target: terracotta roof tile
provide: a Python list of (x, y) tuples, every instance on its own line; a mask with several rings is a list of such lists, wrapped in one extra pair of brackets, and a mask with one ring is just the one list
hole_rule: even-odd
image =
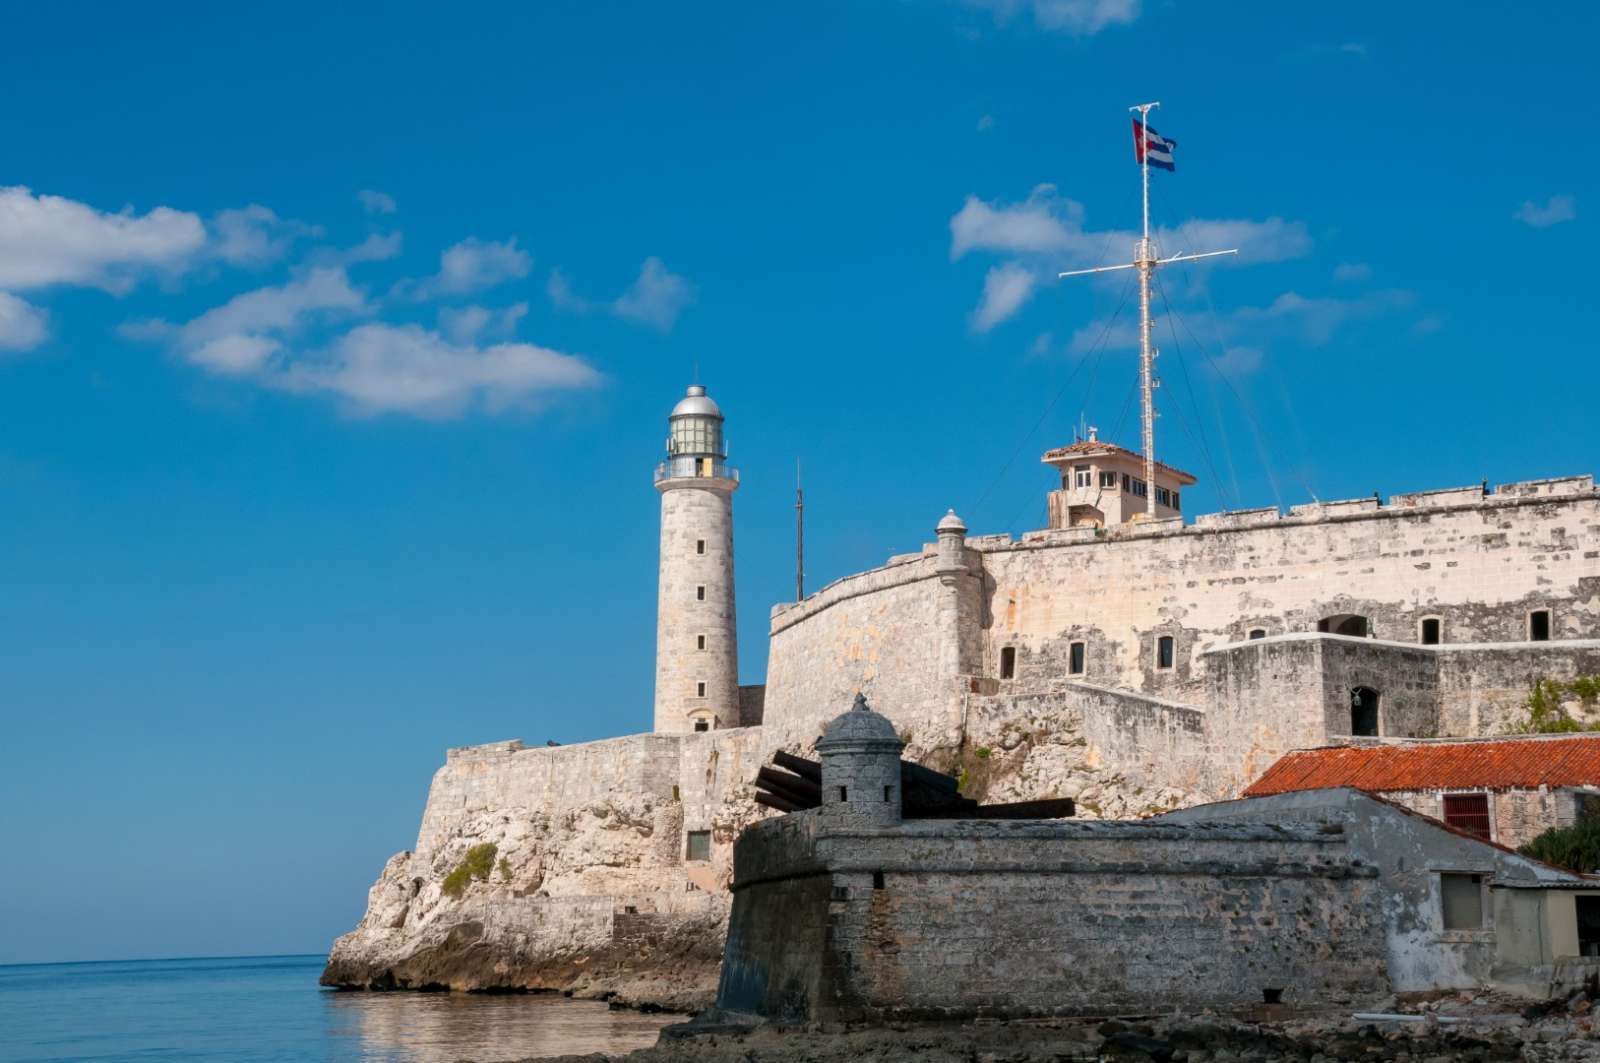
[(1296, 791), (1346, 786), (1372, 793), (1465, 789), (1502, 790), (1540, 787), (1600, 786), (1600, 733), (1549, 738), (1505, 739), (1429, 744), (1323, 748), (1290, 752), (1273, 764), (1242, 796), (1255, 797)]

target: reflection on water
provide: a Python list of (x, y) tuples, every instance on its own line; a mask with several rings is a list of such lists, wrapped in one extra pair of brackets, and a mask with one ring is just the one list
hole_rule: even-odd
[(328, 1017), (330, 1038), (349, 1046), (336, 1053), (342, 1058), (418, 1063), (451, 1063), (463, 1059), (486, 1063), (556, 1055), (598, 1053), (619, 1054), (655, 1044), (660, 1027), (684, 1020), (679, 1016), (612, 1010), (604, 1003), (572, 1000), (556, 995), (497, 995), (396, 992), (326, 992), (322, 994)]

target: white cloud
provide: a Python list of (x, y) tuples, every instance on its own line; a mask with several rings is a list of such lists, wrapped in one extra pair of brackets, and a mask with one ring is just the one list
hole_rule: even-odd
[(213, 231), (212, 254), (230, 265), (246, 268), (259, 268), (282, 259), (297, 239), (321, 235), (321, 228), (290, 220), (280, 219), (274, 211), (257, 203), (243, 208), (220, 211), (212, 220)]
[(1360, 283), (1370, 280), (1373, 272), (1367, 263), (1339, 263), (1333, 271), (1333, 279), (1340, 282), (1351, 283)]
[(102, 212), (84, 204), (57, 196), (35, 195), (26, 187), (0, 187), (0, 289), (23, 290), (59, 284), (89, 285), (120, 294), (130, 289), (140, 276), (148, 272), (177, 272), (187, 267), (206, 245), (206, 231), (198, 215), (159, 206), (139, 216), (129, 208), (115, 214)]
[(269, 286), (245, 292), (180, 326), (158, 321), (132, 322), (119, 330), (128, 338), (165, 341), (184, 359), (215, 374), (240, 375), (260, 373), (282, 349), (282, 339), (299, 334), (313, 319), (363, 314), (370, 309), (363, 292), (351, 286), (343, 267), (317, 267), (281, 286)]
[(1553, 195), (1542, 205), (1532, 201), (1525, 201), (1513, 216), (1531, 227), (1542, 228), (1573, 220), (1577, 215), (1575, 198), (1569, 195)]
[(497, 310), (477, 305), (456, 308), (452, 307), (441, 308), (438, 314), (440, 331), (454, 341), (460, 343), (467, 343), (486, 335), (508, 336), (514, 332), (518, 323), (527, 314), (529, 307), (527, 302), (520, 302), (508, 307)]
[(1075, 36), (1091, 35), (1111, 25), (1132, 23), (1140, 15), (1140, 0), (963, 0), (967, 5), (991, 12), (999, 23), (1006, 23), (1023, 11), (1030, 12), (1035, 24), (1043, 29)]
[(176, 329), (175, 336), (184, 348), (196, 349), (223, 337), (272, 333), (290, 333), (300, 328), (308, 316), (321, 313), (360, 314), (369, 310), (364, 294), (352, 286), (344, 269), (340, 267), (317, 267), (283, 285), (260, 288), (239, 295)]
[(491, 412), (534, 407), (558, 393), (595, 387), (603, 380), (598, 371), (579, 357), (524, 343), (507, 343), (484, 347), (452, 342), (436, 332), (416, 326), (375, 323), (356, 327), (322, 352), (288, 366), (267, 383), (291, 391), (330, 394), (342, 400), (351, 412), (362, 415), (402, 413), (432, 418), (452, 417), (475, 407)]
[(531, 255), (517, 247), (514, 238), (501, 243), (468, 238), (452, 246), (441, 254), (439, 272), (435, 275), (415, 284), (412, 290), (417, 299), (428, 299), (443, 295), (466, 294), (495, 286), (505, 281), (525, 277), (532, 265)]
[(660, 259), (652, 256), (643, 263), (639, 277), (611, 306), (617, 315), (653, 326), (663, 331), (670, 331), (682, 311), (696, 299), (695, 287), (685, 278), (668, 271)]
[(227, 334), (215, 338), (185, 352), (185, 356), (193, 363), (219, 375), (242, 375), (256, 372), (263, 368), (272, 356), (282, 348), (277, 340), (265, 336), (246, 334)]
[(552, 269), (546, 288), (547, 294), (556, 309), (569, 312), (584, 313), (592, 309), (593, 305), (591, 301), (576, 294), (561, 269)]
[(48, 318), (46, 312), (9, 293), (0, 292), (0, 351), (25, 351), (37, 346), (45, 340), (48, 334)]
[[(1009, 261), (987, 273), (983, 298), (974, 317), (974, 327), (983, 332), (1017, 312), (1037, 285), (1054, 281), (1057, 271), (1127, 261), (1139, 236), (1133, 232), (1086, 230), (1082, 204), (1059, 196), (1054, 185), (1038, 185), (1022, 203), (989, 202), (971, 195), (950, 221), (950, 258), (955, 261), (970, 253), (985, 252), (1007, 256)], [(1237, 247), (1237, 259), (1210, 260), (1195, 265), (1281, 261), (1302, 256), (1310, 252), (1313, 242), (1304, 224), (1275, 217), (1264, 219), (1194, 219), (1173, 227), (1157, 229), (1153, 237), (1162, 254)], [(1022, 274), (1032, 277), (1025, 285)]]
[[(1170, 311), (1164, 307), (1156, 308), (1154, 330), (1158, 346), (1171, 347), (1174, 332), (1179, 346), (1190, 348), (1198, 341), (1213, 351), (1223, 348), (1219, 360), (1225, 371), (1247, 372), (1255, 368), (1273, 345), (1322, 345), (1330, 341), (1340, 330), (1359, 322), (1375, 320), (1406, 312), (1415, 306), (1416, 294), (1402, 289), (1384, 289), (1349, 298), (1309, 297), (1287, 291), (1265, 306), (1247, 306), (1224, 312), (1179, 310), (1183, 324), (1169, 321)], [(1135, 315), (1123, 314), (1110, 329), (1105, 341), (1111, 349), (1137, 349), (1138, 341)], [(1105, 321), (1088, 324), (1075, 332), (1069, 347), (1077, 354), (1096, 349), (1108, 327)]]
[(374, 190), (366, 189), (357, 192), (356, 197), (363, 208), (368, 214), (393, 214), (397, 209), (396, 200), (388, 194)]
[(972, 327), (979, 332), (986, 332), (995, 325), (1013, 315), (1031, 295), (1036, 284), (1035, 274), (1031, 270), (1015, 264), (1008, 264), (990, 268), (986, 276), (982, 297), (972, 317)]
[(401, 232), (396, 231), (385, 234), (371, 233), (360, 244), (344, 249), (321, 249), (311, 257), (314, 262), (346, 265), (388, 260), (398, 256), (402, 251), (403, 237)]

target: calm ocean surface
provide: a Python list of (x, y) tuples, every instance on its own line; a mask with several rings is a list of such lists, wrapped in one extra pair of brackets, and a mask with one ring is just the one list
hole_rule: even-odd
[(467, 1058), (482, 1063), (565, 1053), (620, 1053), (654, 1044), (659, 1028), (682, 1017), (609, 1010), (603, 1003), (569, 1000), (559, 996), (335, 992), (317, 987), (323, 956), (276, 957), (0, 966), (0, 1061), (67, 1060), (126, 1061), (221, 1060), (255, 1062), (302, 1060), (449, 1063)]

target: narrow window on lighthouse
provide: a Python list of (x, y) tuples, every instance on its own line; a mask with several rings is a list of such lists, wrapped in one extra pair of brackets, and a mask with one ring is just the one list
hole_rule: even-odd
[(706, 596), (705, 593), (705, 585), (698, 585), (696, 588), (696, 598), (700, 601), (704, 601)]
[(702, 634), (697, 636), (697, 649), (702, 651), (706, 649), (706, 636)]
[(706, 696), (706, 682), (697, 682), (697, 697), (702, 698)]
[(706, 552), (706, 540), (701, 539), (696, 542), (696, 550), (697, 554), (704, 555)]

